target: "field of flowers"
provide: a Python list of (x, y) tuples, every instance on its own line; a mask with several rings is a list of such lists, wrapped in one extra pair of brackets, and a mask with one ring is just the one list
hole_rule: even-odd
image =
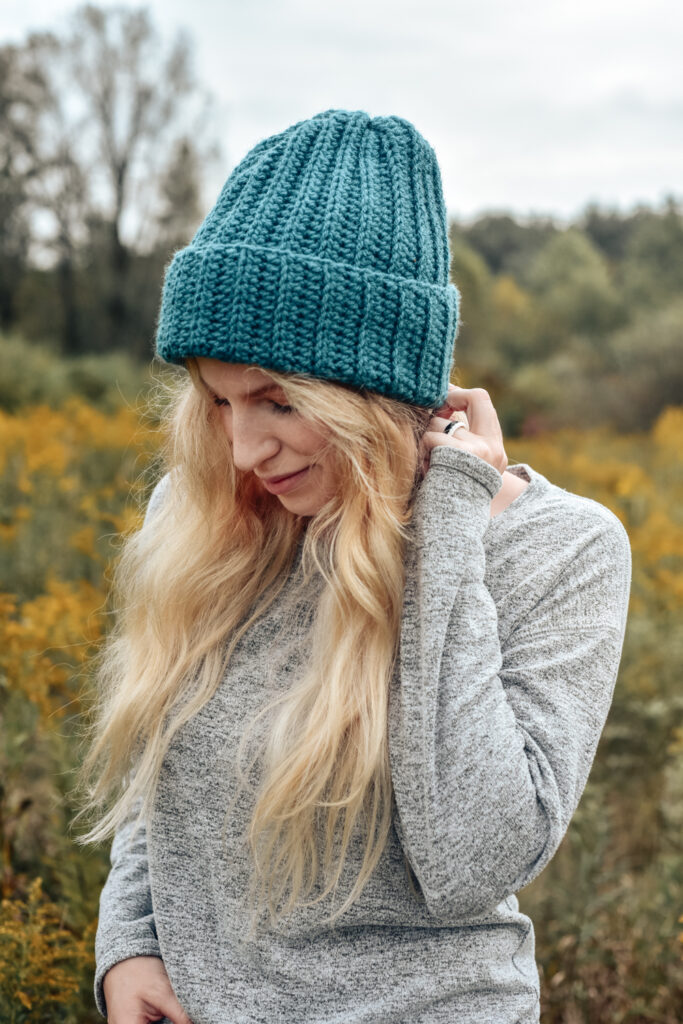
[[(34, 406), (0, 414), (0, 916), (0, 1021), (4, 1024), (83, 1024), (100, 1020), (92, 1000), (93, 948), (99, 893), (108, 869), (108, 849), (85, 850), (74, 843), (70, 822), (76, 811), (72, 790), (88, 703), (87, 662), (107, 627), (107, 569), (116, 555), (116, 535), (139, 522), (159, 438), (133, 405), (105, 413), (75, 397), (59, 407)], [(683, 408), (664, 409), (650, 433), (615, 436), (605, 431), (569, 431), (506, 443), (510, 462), (526, 462), (562, 487), (594, 498), (614, 511), (628, 530), (633, 550), (633, 581), (629, 623), (615, 699), (586, 792), (559, 852), (540, 878), (520, 894), (520, 906), (534, 918), (543, 991), (543, 1024), (606, 1024), (648, 1022), (675, 1024), (683, 1019), (683, 694), (679, 685), (683, 651)]]

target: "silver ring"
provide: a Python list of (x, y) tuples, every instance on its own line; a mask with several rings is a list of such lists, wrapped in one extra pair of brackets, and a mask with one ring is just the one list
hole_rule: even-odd
[(443, 432), (447, 434), (451, 433), (460, 428), (466, 428), (466, 424), (461, 421), (450, 421), (445, 427)]

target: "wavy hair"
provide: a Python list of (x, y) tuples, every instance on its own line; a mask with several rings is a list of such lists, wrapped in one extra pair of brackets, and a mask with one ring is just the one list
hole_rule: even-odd
[[(366, 852), (348, 900), (328, 919), (332, 922), (356, 900), (378, 862), (390, 831), (393, 798), (388, 753), (388, 693), (397, 655), (404, 586), (404, 550), (415, 491), (421, 477), (419, 445), (432, 411), (371, 392), (301, 375), (266, 371), (282, 388), (296, 413), (325, 435), (324, 456), (330, 459), (336, 482), (335, 493), (314, 516), (304, 518), (289, 511), (250, 474), (234, 467), (229, 441), (192, 358), (187, 360), (187, 371), (170, 383), (163, 423), (162, 464), (169, 476), (162, 501), (141, 529), (124, 538), (111, 583), (115, 623), (94, 663), (97, 688), (79, 781), (86, 794), (79, 816), (95, 813), (95, 824), (79, 843), (104, 841), (137, 811), (139, 823), (151, 811), (162, 762), (175, 733), (215, 694), (238, 642), (288, 584), (299, 552), (303, 588), (314, 578), (322, 583), (309, 627), (308, 660), (292, 684), (259, 713), (277, 712), (262, 748), (263, 773), (247, 834), (253, 867), (251, 896), (274, 924), (310, 894), (322, 871), (327, 883), (313, 905), (330, 893), (340, 879), (352, 831), (363, 826)], [(251, 725), (242, 736), (241, 757)], [(339, 857), (333, 857), (340, 829)]]

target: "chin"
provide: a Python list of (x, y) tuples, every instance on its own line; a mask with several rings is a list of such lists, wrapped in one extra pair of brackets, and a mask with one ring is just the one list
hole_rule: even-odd
[(320, 505), (302, 500), (297, 500), (294, 495), (283, 495), (278, 497), (283, 506), (293, 513), (300, 516), (309, 517), (313, 516), (319, 511)]

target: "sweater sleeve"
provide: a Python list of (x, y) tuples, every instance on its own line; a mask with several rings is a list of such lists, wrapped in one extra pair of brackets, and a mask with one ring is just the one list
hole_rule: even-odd
[[(135, 828), (139, 803), (126, 822), (117, 830), (112, 843), (110, 855), (111, 869), (100, 896), (99, 918), (95, 941), (95, 955), (96, 967), (94, 983), (95, 1002), (100, 1013), (106, 1017), (107, 1013), (103, 989), (105, 973), (118, 962), (136, 956), (161, 956), (154, 918), (148, 868), (146, 833), (144, 825)], [(169, 479), (168, 475), (161, 479), (152, 492), (145, 515), (145, 525), (161, 505)]]
[(145, 827), (141, 826), (134, 831), (135, 821), (132, 817), (117, 830), (111, 849), (111, 868), (100, 897), (100, 910), (95, 942), (96, 971), (94, 985), (96, 1005), (102, 1015), (106, 1017), (106, 1004), (103, 991), (103, 983), (106, 972), (118, 962), (136, 956), (161, 956), (154, 919), (149, 879)]
[(575, 525), (571, 544), (557, 534), (558, 521), (535, 524), (534, 551), (555, 570), (547, 576), (554, 580), (500, 649), (496, 605), (484, 581), (486, 563), (483, 537), (489, 521), (491, 500), (503, 484), (497, 469), (466, 450), (440, 446), (432, 451), (430, 467), (417, 494), (407, 554), (405, 595), (398, 665), (390, 697), (389, 753), (398, 817), (396, 828), (432, 916), (451, 918), (487, 912), (537, 877), (556, 852), (582, 794), (609, 709), (622, 651), (631, 578), (631, 554), (627, 533), (615, 515), (601, 505)]

